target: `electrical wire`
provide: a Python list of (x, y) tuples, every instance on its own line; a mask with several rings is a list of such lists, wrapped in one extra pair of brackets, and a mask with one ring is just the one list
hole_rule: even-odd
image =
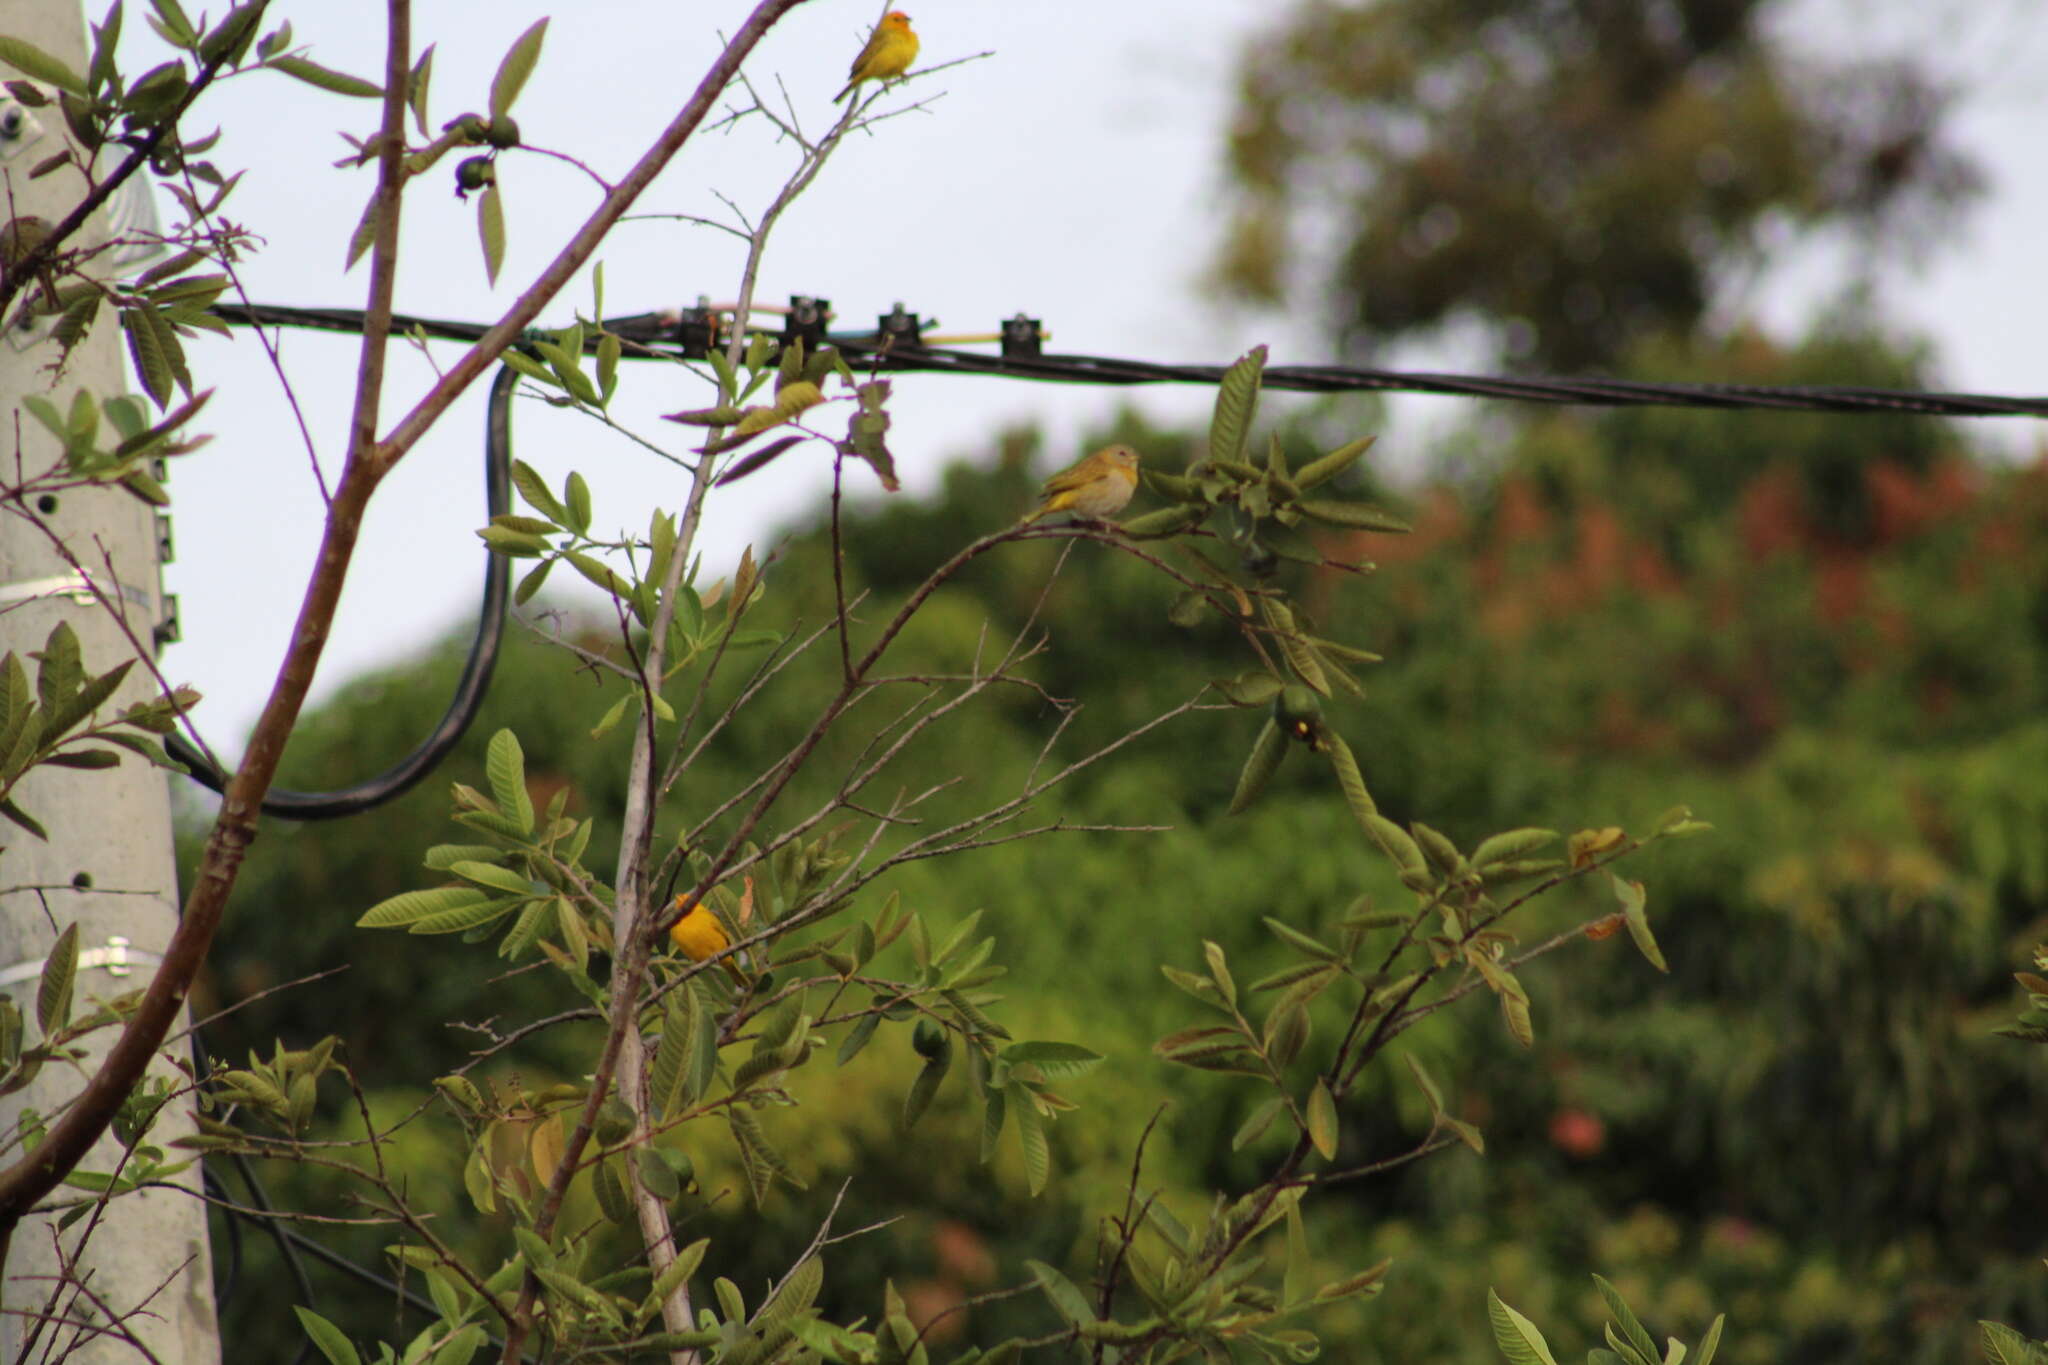
[[(2048, 416), (2048, 398), (1862, 387), (1663, 383), (1615, 379), (1484, 376), (1329, 365), (1269, 365), (1262, 372), (1263, 387), (1302, 392), (1405, 392), (1564, 405), (1685, 407), (1721, 410), (1768, 410), (1953, 417)], [(955, 348), (908, 344), (874, 331), (832, 333), (825, 338), (858, 366), (898, 372), (922, 371), (1109, 386), (1167, 383), (1217, 384), (1229, 368), (1221, 365), (1188, 365), (1088, 355), (1001, 355)], [(226, 322), (256, 325), (286, 325), (334, 331), (360, 331), (362, 316), (358, 310), (218, 305), (213, 311)], [(643, 357), (680, 358), (675, 338), (677, 315), (671, 312), (605, 319), (604, 327), (641, 348)], [(455, 341), (476, 341), (489, 329), (479, 324), (401, 315), (394, 317), (393, 331)]]
[[(1765, 410), (1951, 417), (2048, 416), (2048, 398), (1831, 386), (1652, 383), (1618, 379), (1481, 376), (1329, 365), (1270, 365), (1261, 372), (1264, 388), (1304, 392), (1412, 392), (1494, 400), (1614, 407), (1657, 406), (1720, 410)], [(469, 655), (444, 718), (426, 740), (382, 774), (337, 792), (304, 792), (273, 788), (263, 801), (263, 813), (300, 821), (350, 816), (395, 798), (427, 776), (461, 738), (480, 707), (501, 644), (509, 596), (509, 561), (488, 553), (484, 597)], [(931, 372), (1107, 386), (1165, 383), (1218, 384), (1228, 368), (1085, 355), (997, 354), (921, 344), (879, 331), (825, 335), (854, 365), (889, 372)], [(510, 401), (519, 376), (503, 366), (491, 387), (486, 426), (486, 501), (493, 516), (510, 510)], [(220, 303), (212, 312), (226, 323), (360, 333), (365, 317), (360, 310)], [(631, 343), (629, 358), (690, 359), (679, 341), (679, 313), (654, 312), (603, 320), (604, 329)], [(490, 329), (482, 324), (399, 314), (391, 319), (394, 333), (474, 343)], [(165, 747), (201, 784), (221, 793), (228, 779), (180, 736), (173, 735)]]
[[(273, 788), (262, 802), (263, 813), (297, 821), (338, 818), (360, 813), (397, 797), (426, 777), (460, 740), (482, 705), (502, 642), (509, 599), (510, 560), (488, 553), (483, 594), (476, 630), (454, 693), (441, 721), (423, 742), (385, 771), (356, 785), (335, 791), (310, 792)], [(495, 516), (510, 510), (511, 398), (519, 375), (508, 367), (501, 367), (490, 389), (486, 420), (485, 475), (488, 514)], [(194, 779), (217, 793), (224, 791), (226, 776), (181, 735), (172, 734), (165, 745), (170, 756), (188, 767)]]

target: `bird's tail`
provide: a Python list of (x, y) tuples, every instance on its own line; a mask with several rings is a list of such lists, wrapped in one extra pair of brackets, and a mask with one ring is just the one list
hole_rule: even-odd
[(856, 88), (861, 83), (857, 81), (851, 81), (835, 96), (832, 102), (836, 104), (846, 99)]

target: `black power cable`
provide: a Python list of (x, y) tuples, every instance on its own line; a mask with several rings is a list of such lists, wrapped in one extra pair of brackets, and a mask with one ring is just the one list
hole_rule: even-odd
[[(459, 741), (480, 708), (492, 674), (502, 640), (509, 601), (510, 560), (488, 553), (483, 596), (474, 638), (450, 704), (434, 731), (417, 747), (386, 771), (355, 785), (332, 792), (302, 792), (273, 787), (261, 803), (264, 814), (300, 821), (337, 818), (360, 813), (397, 797), (426, 777)], [(502, 366), (491, 385), (486, 418), (485, 473), (488, 515), (495, 516), (510, 510), (511, 400), (519, 376), (515, 370)], [(194, 779), (217, 793), (223, 791), (228, 778), (180, 735), (172, 734), (165, 745), (171, 757), (188, 766)]]
[[(1480, 376), (1331, 365), (1270, 365), (1263, 370), (1262, 383), (1267, 388), (1306, 392), (1414, 392), (1498, 400), (1597, 406), (1665, 406), (1728, 410), (1765, 410), (1957, 417), (2018, 416), (2048, 417), (2048, 397), (1879, 389), (1869, 387), (1658, 383), (1593, 377), (1577, 378)], [(1227, 366), (1166, 363), (1086, 355), (1041, 355), (1027, 349), (1001, 354), (924, 345), (878, 329), (827, 336), (853, 362), (887, 371), (922, 371), (1113, 386), (1165, 383), (1217, 384)], [(358, 310), (218, 305), (212, 311), (226, 322), (256, 325), (286, 325), (333, 331), (360, 332), (363, 316)], [(678, 313), (652, 313), (604, 320), (604, 328), (637, 345), (642, 357), (689, 358), (678, 342)], [(480, 324), (397, 315), (393, 331), (455, 341), (475, 341), (490, 329)]]
[[(1652, 406), (1956, 417), (2048, 416), (2048, 398), (1872, 389), (1863, 387), (1653, 383), (1613, 379), (1478, 376), (1339, 366), (1272, 365), (1261, 374), (1266, 388), (1316, 393), (1401, 391), (1500, 400), (1599, 406)], [(1112, 386), (1164, 383), (1218, 384), (1226, 366), (1170, 364), (1108, 357), (1038, 354), (1036, 323), (1026, 318), (1029, 343), (1013, 347), (1006, 324), (1003, 355), (925, 345), (916, 340), (917, 319), (898, 312), (889, 321), (907, 325), (826, 337), (854, 363), (883, 371), (922, 371)], [(273, 788), (262, 803), (264, 813), (295, 820), (338, 818), (370, 809), (403, 793), (429, 774), (461, 738), (480, 706), (501, 643), (509, 594), (509, 562), (490, 554), (477, 631), (453, 700), (438, 727), (422, 744), (381, 775), (336, 792), (302, 792)], [(501, 367), (490, 392), (486, 436), (487, 501), (491, 516), (510, 510), (510, 403), (518, 375)], [(698, 358), (699, 346), (683, 339), (677, 313), (649, 313), (604, 320), (604, 328), (632, 344), (627, 354), (639, 358)], [(211, 311), (226, 322), (358, 333), (365, 319), (361, 310), (222, 304)], [(472, 343), (491, 330), (480, 324), (396, 314), (394, 332)], [(202, 784), (220, 793), (227, 778), (180, 736), (172, 735), (165, 747)]]

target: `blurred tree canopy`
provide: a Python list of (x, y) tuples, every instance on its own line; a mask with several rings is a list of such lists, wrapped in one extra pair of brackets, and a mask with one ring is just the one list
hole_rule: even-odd
[[(1331, 708), (1390, 815), (1430, 812), (1453, 837), (1590, 810), (1633, 824), (1684, 798), (1718, 830), (1644, 866), (1673, 975), (1652, 978), (1623, 946), (1589, 944), (1530, 971), (1537, 1047), (1515, 1050), (1490, 1011), (1449, 1012), (1415, 1041), (1489, 1144), (1358, 1185), (1308, 1220), (1319, 1256), (1396, 1258), (1387, 1301), (1332, 1327), (1349, 1360), (1486, 1359), (1485, 1288), (1549, 1318), (1590, 1327), (1601, 1314), (1584, 1272), (1613, 1277), (1657, 1331), (1691, 1334), (1728, 1309), (1731, 1362), (1928, 1362), (1961, 1359), (1976, 1317), (2048, 1324), (2029, 1209), (2045, 1202), (2033, 1054), (1988, 1036), (2013, 1007), (2010, 970), (2048, 929), (2048, 795), (2048, 547), (2024, 531), (2048, 517), (2048, 473), (1981, 464), (1946, 424), (1648, 411), (1546, 413), (1469, 476), (1396, 490), (1418, 530), (1368, 544), (1379, 574), (1325, 630), (1382, 651), (1365, 700)], [(790, 1148), (814, 1186), (857, 1174), (847, 1225), (918, 1210), (885, 1234), (845, 1245), (827, 1299), (866, 1303), (885, 1277), (937, 1312), (1035, 1258), (1061, 1263), (1086, 1239), (1081, 1210), (1128, 1171), (1135, 1099), (1166, 1083), (1146, 1047), (1182, 1008), (1139, 943), (1196, 928), (1254, 971), (1281, 964), (1260, 914), (1326, 933), (1361, 891), (1399, 895), (1317, 775), (1296, 764), (1246, 817), (1221, 817), (1255, 717), (1222, 708), (1146, 739), (1036, 815), (1173, 826), (1163, 834), (1004, 846), (946, 867), (905, 867), (891, 886), (941, 924), (982, 908), (1012, 967), (1005, 1010), (1104, 1050), (1129, 1084), (1084, 1083), (1055, 1135), (1062, 1177), (1036, 1202), (1004, 1164), (963, 1186), (943, 1172), (973, 1169), (974, 1114), (950, 1087), (912, 1145), (897, 1132), (901, 1070), (864, 1054), (828, 1102), (793, 1111)], [(414, 876), (421, 849), (447, 837), (432, 790), (360, 819), (260, 840), (215, 969), (224, 1004), (307, 971), (349, 963), (344, 1017), (320, 985), (260, 999), (207, 1031), (225, 1058), (275, 1032), (292, 1044), (338, 1030), (400, 1088), (448, 1068), (493, 1028), (547, 1008), (545, 982), (530, 972), (487, 983), (437, 969), (443, 945), (353, 929), (355, 913)], [(900, 783), (993, 772), (1045, 742), (1063, 697), (1083, 700), (1070, 742), (1115, 728), (1237, 657), (1224, 637), (1167, 623), (1168, 594), (1119, 555), (1092, 555), (1054, 583), (1035, 693), (961, 722)], [(948, 473), (939, 495), (860, 508), (846, 523), (848, 589), (889, 595), (975, 528), (1003, 524), (1029, 503), (1045, 452), (1019, 432)], [(624, 752), (586, 744), (562, 690), (600, 685), (560, 655), (523, 641), (509, 656), (472, 746), (441, 777), (474, 782), (489, 729), (517, 726), (539, 798), (566, 783), (584, 814)], [(343, 781), (437, 716), (453, 655), (359, 682), (323, 711), (292, 754), (296, 783)], [(953, 666), (1034, 608), (1056, 550), (1032, 545), (949, 584), (908, 645), (905, 668)], [(1750, 335), (1663, 355), (1677, 373), (1918, 383), (1913, 352), (1837, 329), (1790, 348)], [(1185, 1078), (1145, 1161), (1168, 1195), (1257, 1171), (1270, 1152), (1233, 1149), (1228, 1088)], [(776, 547), (777, 609), (811, 620), (829, 539), (813, 524)], [(1389, 1149), (1426, 1121), (1398, 1085), (1363, 1098), (1345, 1128), (1361, 1154)], [(696, 1151), (704, 1196), (690, 1235), (739, 1236), (726, 1155)], [(810, 1234), (773, 1204), (748, 1227), (756, 1281)], [(1092, 438), (1132, 440), (1169, 468), (1200, 442), (1129, 417)], [(1031, 1328), (1030, 1304), (1000, 1302), (946, 1319), (973, 1341)], [(770, 708), (719, 741), (735, 772), (791, 721)], [(269, 1343), (275, 1299), (250, 1290), (227, 1311), (245, 1348)], [(318, 1302), (343, 1313), (390, 1312), (390, 1300), (320, 1273)], [(383, 1231), (324, 1229), (321, 1239), (374, 1263)], [(1526, 928), (1533, 937), (1575, 921), (1591, 892), (1572, 892)], [(1817, 491), (1802, 475), (1852, 446), (1863, 459)], [(245, 1275), (277, 1274), (267, 1247), (247, 1241)], [(793, 667), (826, 687), (837, 663), (823, 654)], [(1826, 508), (1867, 508), (1846, 530)], [(468, 1220), (449, 1172), (450, 1222)], [(1134, 640), (1158, 666), (1131, 670)]]
[(1353, 351), (1450, 324), (1477, 323), (1512, 364), (1557, 371), (1612, 367), (1628, 347), (1658, 333), (1687, 334), (1756, 267), (1803, 235), (1834, 227), (1859, 234), (1869, 255), (1925, 239), (1979, 188), (1975, 168), (1945, 137), (1951, 94), (1914, 61), (1838, 61), (1785, 51), (1768, 31), (1772, 15), (1791, 6), (1743, 0), (1302, 0), (1244, 54), (1226, 156), (1231, 215), (1212, 273), (1224, 295), (1266, 304), (1322, 299), (1328, 331)]

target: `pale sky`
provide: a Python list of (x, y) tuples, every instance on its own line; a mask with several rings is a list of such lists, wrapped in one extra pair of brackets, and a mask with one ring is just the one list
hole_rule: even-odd
[[(1223, 363), (1259, 340), (1273, 343), (1275, 362), (1321, 361), (1310, 322), (1227, 314), (1200, 300), (1194, 283), (1219, 227), (1219, 146), (1235, 53), (1271, 4), (1231, 1), (920, 0), (910, 6), (929, 62), (994, 52), (915, 92), (944, 98), (849, 144), (778, 230), (761, 283), (763, 302), (802, 292), (831, 298), (845, 326), (862, 325), (897, 301), (952, 330), (985, 331), (1020, 309), (1044, 318), (1053, 350)], [(2048, 197), (2038, 173), (2044, 40), (2030, 5), (1999, 0), (1963, 7), (1810, 0), (1799, 31), (1866, 50), (1913, 50), (1935, 38), (1974, 91), (1956, 130), (1991, 172), (1991, 196), (1925, 271), (1886, 290), (1895, 317), (1937, 339), (1945, 384), (1987, 392), (2043, 393), (2036, 319), (2048, 314), (2048, 274), (2038, 262)], [(166, 673), (208, 695), (198, 717), (215, 747), (236, 753), (274, 673), (318, 532), (318, 502), (303, 442), (252, 337), (192, 346), (194, 375), (220, 391), (205, 416), (215, 442), (173, 470), (177, 555), (166, 582), (180, 598), (185, 639), (166, 654)], [(416, 42), (438, 41), (430, 111), (437, 122), (484, 105), (491, 72), (515, 35), (552, 8), (558, 16), (516, 114), (528, 143), (574, 153), (608, 176), (621, 172), (687, 93), (745, 4), (425, 0), (415, 6)], [(200, 122), (225, 128), (216, 161), (250, 168), (226, 212), (268, 240), (242, 273), (257, 302), (359, 307), (367, 272), (339, 273), (372, 173), (332, 168), (345, 149), (334, 129), (369, 132), (377, 109), (262, 72), (233, 80), (202, 104)], [(360, 670), (401, 660), (473, 614), (481, 573), (481, 384), (379, 493), (315, 699)], [(472, 211), (437, 174), (408, 203), (399, 308), (428, 316), (487, 320), (573, 229), (596, 197), (578, 171), (539, 156), (511, 155), (501, 164), (512, 242), (500, 286), (485, 283)], [(891, 441), (910, 490), (929, 489), (950, 457), (987, 450), (986, 435), (1009, 423), (1038, 422), (1061, 454), (1126, 400), (1160, 421), (1201, 421), (1209, 406), (1203, 390), (1107, 390), (901, 375)], [(683, 474), (591, 424), (520, 404), (515, 451), (555, 480), (574, 467), (593, 485), (599, 527), (645, 529), (649, 505), (680, 506)], [(656, 221), (624, 227), (604, 251), (607, 312), (621, 315), (734, 292), (740, 254), (733, 238), (699, 227)], [(873, 0), (811, 0), (776, 32), (748, 68), (765, 92), (785, 82), (808, 128), (824, 125), (847, 62), (878, 10)], [(641, 204), (641, 211), (721, 215), (720, 193), (750, 211), (764, 204), (792, 160), (758, 120), (694, 142)], [(805, 514), (827, 486), (823, 453), (798, 453), (718, 498), (701, 543), (709, 578)], [(284, 356), (331, 476), (355, 368), (346, 339), (286, 332)], [(375, 78), (382, 42), (362, 4), (277, 5), (317, 61)], [(655, 414), (709, 401), (672, 368), (628, 366), (621, 400), (646, 436), (680, 445)], [(1793, 326), (1835, 277), (1823, 253), (1760, 289), (1755, 307), (1768, 322)], [(1379, 449), (1418, 467), (1450, 401), (1417, 398), (1394, 405)], [(385, 426), (423, 386), (423, 363), (401, 349)], [(543, 315), (554, 326), (592, 307), (587, 280)], [(138, 6), (129, 26), (133, 69), (151, 64)], [(2004, 440), (2030, 449), (2033, 424), (2007, 421)]]

